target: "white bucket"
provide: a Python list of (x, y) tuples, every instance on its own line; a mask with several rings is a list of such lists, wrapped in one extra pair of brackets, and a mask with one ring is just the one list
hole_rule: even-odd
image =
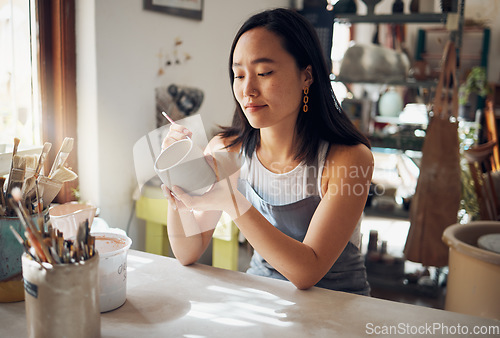
[(99, 263), (100, 301), (100, 311), (105, 312), (113, 310), (119, 307), (125, 303), (126, 299), (127, 257), (128, 250), (132, 244), (132, 240), (128, 236), (115, 233), (109, 233), (93, 232), (92, 235), (95, 236), (95, 245), (100, 258)]

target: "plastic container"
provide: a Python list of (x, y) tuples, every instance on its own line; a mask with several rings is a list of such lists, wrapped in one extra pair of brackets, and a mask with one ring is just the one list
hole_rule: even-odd
[(133, 241), (127, 236), (115, 233), (109, 233), (91, 232), (96, 239), (96, 249), (100, 256), (99, 267), (100, 299), (100, 311), (105, 312), (113, 310), (119, 307), (125, 303), (126, 299), (127, 259), (127, 253)]
[(97, 208), (94, 205), (71, 202), (69, 203), (55, 205), (49, 208), (49, 212), (52, 225), (63, 233), (65, 239), (76, 237), (78, 225), (88, 219), (90, 224), (92, 224)]
[(500, 254), (492, 251), (482, 249), (477, 246), (478, 239), (482, 236), (487, 234), (500, 233), (500, 222), (490, 221), (478, 221), (465, 224), (456, 224), (446, 228), (443, 234), (443, 240), (449, 247), (449, 272), (447, 284), (447, 291), (445, 305), (446, 310), (490, 318), (500, 319)]
[(98, 271), (99, 259), (98, 254), (85, 261), (72, 264), (57, 264), (53, 265), (47, 264), (49, 268), (45, 269), (24, 254), (22, 258), (22, 265), (25, 288), (25, 302), (28, 337), (100, 337), (100, 319), (98, 289), (99, 285)]

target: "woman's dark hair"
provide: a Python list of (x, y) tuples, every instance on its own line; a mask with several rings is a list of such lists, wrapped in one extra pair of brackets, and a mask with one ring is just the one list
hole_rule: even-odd
[[(229, 71), (231, 87), (234, 81), (234, 74), (232, 69), (234, 50), (239, 38), (246, 32), (257, 27), (263, 27), (277, 35), (281, 38), (284, 49), (294, 57), (300, 70), (305, 69), (308, 65), (312, 65), (313, 82), (309, 89), (309, 110), (305, 113), (300, 109), (295, 129), (298, 136), (298, 145), (295, 151), (295, 158), (309, 164), (313, 162), (316, 157), (320, 141), (325, 140), (333, 144), (354, 145), (362, 143), (370, 147), (368, 139), (355, 127), (341, 108), (333, 92), (325, 59), (317, 34), (313, 26), (300, 14), (290, 9), (278, 8), (259, 13), (251, 17), (245, 22), (237, 33), (231, 47), (229, 63)], [(259, 130), (251, 127), (235, 97), (236, 107), (231, 126), (223, 128), (221, 136), (225, 138), (236, 136), (228, 147), (236, 145), (241, 143), (243, 152), (250, 156), (256, 149), (260, 141), (260, 135)]]

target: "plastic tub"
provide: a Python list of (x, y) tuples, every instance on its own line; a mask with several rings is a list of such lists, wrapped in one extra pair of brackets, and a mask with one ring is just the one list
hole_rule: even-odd
[(99, 265), (100, 301), (100, 311), (105, 312), (113, 310), (119, 307), (125, 303), (126, 299), (127, 257), (128, 250), (132, 244), (132, 240), (128, 236), (116, 233), (93, 232), (92, 234), (96, 239), (96, 249), (100, 256)]
[(490, 221), (478, 221), (465, 224), (456, 224), (446, 228), (443, 234), (443, 240), (449, 247), (449, 272), (447, 284), (447, 291), (445, 305), (446, 310), (490, 318), (500, 319), (500, 254), (492, 251), (482, 249), (477, 246), (477, 242), (480, 237), (487, 234), (500, 233), (500, 222)]

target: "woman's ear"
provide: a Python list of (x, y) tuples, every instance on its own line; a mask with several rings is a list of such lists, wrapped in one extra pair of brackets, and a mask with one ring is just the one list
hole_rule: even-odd
[(314, 82), (312, 70), (312, 66), (310, 65), (308, 65), (304, 70), (305, 79), (303, 80), (305, 81), (304, 84), (305, 86), (310, 87), (313, 82)]

